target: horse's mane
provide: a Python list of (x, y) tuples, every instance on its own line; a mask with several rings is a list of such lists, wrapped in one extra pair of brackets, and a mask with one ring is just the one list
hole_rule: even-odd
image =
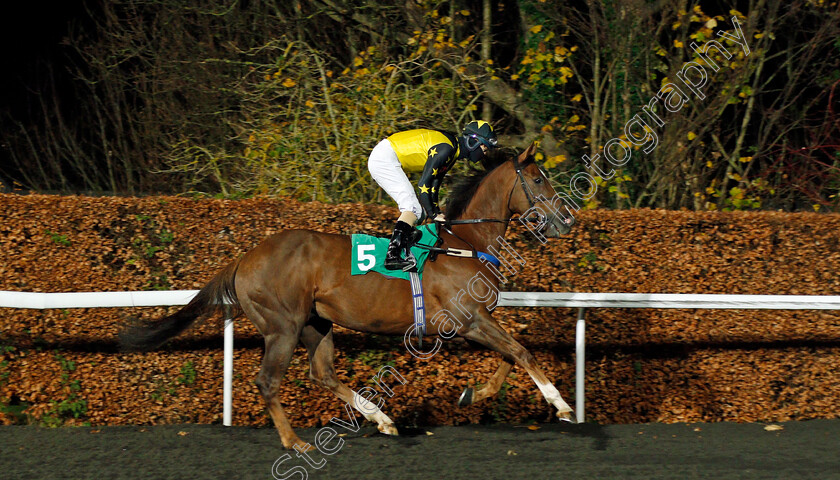
[[(459, 218), (463, 213), (472, 198), (475, 194), (480, 183), (493, 171), (517, 154), (512, 150), (505, 148), (493, 149), (485, 155), (482, 161), (483, 170), (471, 166), (467, 175), (458, 179), (450, 189), (449, 198), (446, 205), (446, 218), (452, 220)], [(534, 159), (530, 157), (526, 161), (527, 164)]]

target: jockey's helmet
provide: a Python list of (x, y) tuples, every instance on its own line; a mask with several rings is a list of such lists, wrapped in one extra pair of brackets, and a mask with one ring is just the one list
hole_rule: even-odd
[(496, 136), (490, 124), (481, 120), (469, 122), (464, 128), (462, 134), (464, 144), (469, 152), (477, 151), (482, 144), (491, 149), (497, 147), (498, 143)]

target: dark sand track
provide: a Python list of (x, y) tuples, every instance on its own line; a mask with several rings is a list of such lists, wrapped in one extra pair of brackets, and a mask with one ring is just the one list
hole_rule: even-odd
[[(401, 437), (385, 437), (369, 426), (340, 438), (345, 442), (339, 451), (329, 456), (313, 451), (311, 461), (322, 465), (318, 470), (293, 454), (271, 472), (275, 463), (286, 453), (272, 428), (225, 427), (213, 425), (186, 425), (143, 427), (62, 428), (58, 429), (17, 426), (0, 428), (0, 479), (166, 479), (266, 479), (277, 478), (304, 479), (551, 479), (690, 479), (695, 478), (840, 479), (840, 420), (817, 420), (777, 424), (783, 429), (768, 431), (765, 424), (678, 424), (612, 425), (608, 426), (551, 424), (534, 429), (511, 425), (442, 427), (403, 429)], [(298, 430), (300, 437), (311, 442), (319, 429)], [(329, 446), (339, 445), (335, 438)]]

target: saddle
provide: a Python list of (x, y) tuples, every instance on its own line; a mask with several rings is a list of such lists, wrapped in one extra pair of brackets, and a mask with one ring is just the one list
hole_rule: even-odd
[(421, 276), (426, 262), (440, 254), (469, 258), (476, 258), (488, 261), (498, 268), (501, 264), (495, 256), (486, 253), (471, 250), (439, 248), (438, 224), (434, 223), (416, 228), (411, 239), (410, 254), (415, 257), (417, 264), (415, 268), (409, 271), (391, 270), (385, 268), (384, 264), (390, 239), (377, 237), (365, 234), (351, 234), (351, 275), (363, 275), (372, 271), (390, 278), (397, 278), (408, 280), (411, 284), (415, 325), (414, 332), (417, 337), (419, 347), (422, 347), (422, 338), (425, 334), (425, 309)]
[[(398, 270), (389, 270), (384, 267), (384, 263), (389, 242), (389, 238), (382, 238), (364, 234), (352, 234), (351, 239), (351, 275), (363, 275), (373, 271), (391, 278), (399, 278), (410, 281), (410, 273)], [(420, 233), (414, 235), (417, 240), (413, 242), (410, 251), (417, 261), (416, 271), (421, 277), (425, 264), (438, 240), (437, 225), (431, 224), (414, 229)]]

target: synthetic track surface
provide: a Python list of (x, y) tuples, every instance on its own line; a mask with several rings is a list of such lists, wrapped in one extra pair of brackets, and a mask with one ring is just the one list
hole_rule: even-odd
[[(305, 477), (288, 471), (299, 465), (311, 479), (570, 479), (682, 479), (703, 478), (726, 479), (840, 479), (840, 420), (814, 420), (805, 422), (780, 423), (781, 430), (767, 431), (764, 424), (715, 424), (574, 425), (558, 424), (542, 425), (536, 430), (513, 425), (440, 427), (403, 430), (401, 437), (385, 437), (368, 427), (342, 437), (346, 444), (331, 457), (312, 451), (313, 462), (327, 461), (319, 470), (293, 455), (275, 469), (276, 478), (300, 479)], [(26, 426), (0, 427), (0, 479), (143, 479), (271, 479), (273, 464), (285, 453), (273, 428), (225, 427), (214, 425), (178, 425), (147, 427), (92, 427), (52, 429)], [(302, 439), (312, 442), (318, 429), (297, 430)]]

